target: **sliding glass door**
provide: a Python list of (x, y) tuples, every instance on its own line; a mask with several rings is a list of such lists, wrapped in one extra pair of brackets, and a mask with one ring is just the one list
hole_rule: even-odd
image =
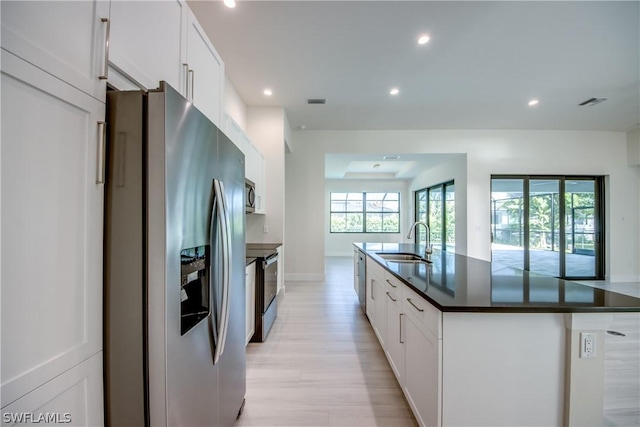
[(596, 276), (596, 264), (592, 262), (595, 258), (597, 245), (596, 228), (598, 216), (596, 210), (596, 182), (588, 180), (566, 180), (565, 201), (565, 253), (567, 253), (566, 262), (566, 276)]
[(528, 208), (529, 230), (528, 234), (529, 248), (529, 271), (556, 277), (560, 276), (560, 247), (559, 243), (560, 225), (559, 207), (560, 179), (530, 179), (529, 184), (529, 201)]
[(550, 276), (566, 278), (599, 279), (604, 277), (603, 255), (603, 241), (600, 237), (603, 231), (602, 196), (602, 177), (569, 177), (493, 176), (492, 181), (491, 202), (492, 216), (492, 261), (501, 264)]

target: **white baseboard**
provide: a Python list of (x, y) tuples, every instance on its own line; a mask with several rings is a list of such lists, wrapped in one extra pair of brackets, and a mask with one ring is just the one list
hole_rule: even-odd
[(304, 273), (285, 273), (285, 282), (322, 282), (326, 279), (324, 274)]
[(353, 257), (353, 250), (349, 251), (345, 251), (327, 252), (325, 253), (325, 257)]

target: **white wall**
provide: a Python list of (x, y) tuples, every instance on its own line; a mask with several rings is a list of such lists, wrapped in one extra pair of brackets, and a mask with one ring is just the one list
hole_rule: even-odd
[[(362, 179), (358, 180), (326, 180), (325, 185), (324, 230), (325, 247), (324, 256), (351, 256), (353, 252), (353, 242), (393, 242), (406, 241), (406, 235), (414, 213), (408, 200), (413, 196), (409, 193), (407, 181), (398, 180), (375, 180)], [(330, 233), (330, 192), (399, 192), (401, 201), (400, 208), (400, 233)]]
[[(325, 200), (324, 153), (388, 153), (390, 140), (394, 154), (411, 153), (455, 153), (466, 154), (466, 196), (457, 197), (456, 205), (466, 200), (466, 238), (455, 244), (466, 243), (466, 255), (490, 261), (490, 175), (495, 174), (575, 174), (608, 175), (606, 224), (609, 241), (606, 248), (607, 274), (612, 281), (640, 281), (639, 267), (640, 205), (640, 168), (628, 166), (627, 151), (627, 134), (619, 132), (468, 130), (434, 130), (430, 131), (293, 131), (295, 151), (287, 155), (286, 216), (287, 276), (298, 280), (323, 276), (325, 245)], [(456, 218), (457, 229), (464, 222), (464, 216)], [(442, 181), (439, 176), (434, 184)], [(456, 186), (464, 184), (456, 180)]]

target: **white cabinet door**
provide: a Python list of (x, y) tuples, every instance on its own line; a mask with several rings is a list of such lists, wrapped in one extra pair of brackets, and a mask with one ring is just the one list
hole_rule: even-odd
[(263, 155), (256, 147), (252, 145), (253, 155), (255, 171), (254, 175), (255, 191), (255, 213), (262, 214), (266, 214), (266, 179), (265, 160)]
[(2, 409), (2, 426), (25, 425), (41, 425), (100, 426), (104, 426), (103, 393), (103, 353), (99, 352), (87, 360), (67, 371)]
[[(247, 163), (248, 157), (248, 149), (251, 145), (250, 141), (245, 137), (243, 132), (239, 125), (234, 121), (232, 117), (225, 113), (224, 118), (224, 132), (229, 138), (242, 152), (245, 156), (245, 168), (248, 169)], [(244, 175), (248, 178), (248, 172), (250, 171), (246, 170)]]
[(382, 282), (378, 276), (373, 280), (373, 284), (372, 286), (375, 299), (374, 322), (373, 321), (374, 331), (383, 349), (386, 351), (387, 325), (387, 311), (386, 302), (387, 296)]
[(404, 392), (418, 422), (422, 426), (437, 426), (441, 425), (440, 401), (441, 397), (441, 373), (440, 366), (441, 354), (440, 341), (426, 327), (409, 315), (404, 315), (403, 320), (403, 337), (405, 349), (405, 371)]
[(359, 296), (359, 271), (358, 267), (359, 263), (359, 256), (360, 252), (358, 249), (354, 249), (353, 253), (354, 253), (353, 257), (354, 269), (354, 290), (356, 294), (356, 296)]
[(248, 344), (255, 331), (255, 281), (256, 263), (254, 262), (246, 267), (245, 285), (246, 297), (246, 344)]
[(9, 51), (101, 101), (105, 102), (105, 80), (98, 77), (105, 73), (106, 63), (106, 43), (109, 8), (109, 1), (6, 1), (0, 1), (2, 27), (1, 38), (2, 48)]
[(14, 401), (100, 351), (102, 347), (102, 274), (103, 252), (103, 185), (95, 183), (103, 174), (103, 127), (97, 123), (105, 118), (104, 104), (30, 64), (3, 50), (1, 60), (1, 108), (2, 112), (1, 147), (1, 246), (2, 284), (1, 316), (2, 338), (0, 379), (2, 406)]
[(385, 340), (386, 347), (385, 352), (391, 367), (401, 387), (404, 385), (405, 364), (405, 350), (403, 340), (402, 328), (404, 323), (402, 317), (404, 317), (401, 310), (401, 298), (399, 293), (399, 289), (387, 289), (385, 293), (386, 301), (386, 342)]
[(188, 99), (216, 125), (221, 126), (221, 121), (224, 108), (224, 85), (225, 81), (224, 64), (221, 58), (214, 48), (204, 31), (193, 14), (189, 10), (187, 24), (187, 37), (186, 62), (188, 69)]
[(373, 285), (378, 276), (379, 266), (367, 256), (366, 258), (365, 256), (366, 268), (366, 314), (372, 326), (376, 330), (374, 325), (375, 319), (376, 297), (374, 294), (374, 287)]
[(111, 65), (147, 89), (157, 88), (160, 80), (164, 80), (177, 90), (184, 92), (185, 71), (181, 61), (181, 51), (183, 47), (183, 23), (186, 18), (186, 4), (180, 0), (154, 1), (122, 1), (116, 0), (111, 2), (109, 60)]

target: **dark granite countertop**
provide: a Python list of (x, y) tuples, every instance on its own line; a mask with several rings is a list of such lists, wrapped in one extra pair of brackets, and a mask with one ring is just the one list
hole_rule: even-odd
[(376, 252), (402, 252), (423, 255), (424, 245), (389, 243), (354, 243), (354, 245), (421, 295), (429, 302), (440, 310), (446, 312), (547, 312), (551, 313), (590, 312), (640, 312), (640, 299), (605, 290), (599, 289), (569, 281), (541, 275), (465, 256), (433, 249), (432, 264), (395, 262), (379, 257)]
[(282, 243), (247, 243), (246, 246), (246, 257), (266, 258), (275, 253), (278, 247), (282, 246)]
[(255, 257), (246, 257), (245, 260), (246, 261), (245, 265), (247, 266), (251, 264), (257, 260), (257, 258)]

